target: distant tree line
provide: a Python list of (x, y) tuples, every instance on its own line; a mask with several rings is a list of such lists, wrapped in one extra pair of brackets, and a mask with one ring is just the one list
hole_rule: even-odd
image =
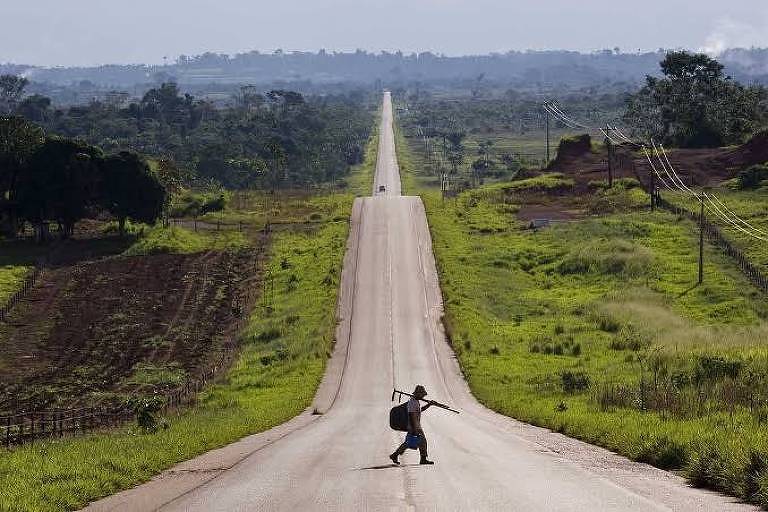
[(78, 140), (46, 135), (42, 128), (18, 116), (0, 117), (0, 232), (6, 236), (15, 236), (27, 221), (32, 225), (39, 240), (47, 239), (49, 223), (57, 223), (62, 237), (72, 236), (76, 221), (101, 211), (108, 212), (117, 219), (122, 234), (127, 218), (138, 222), (153, 223), (160, 217), (167, 203), (168, 193), (160, 178), (152, 172), (147, 162), (135, 153), (125, 151), (106, 156), (99, 148)]
[[(174, 63), (166, 65), (107, 65), (98, 67), (48, 68), (14, 65), (0, 66), (0, 73), (25, 74), (38, 83), (49, 83), (61, 86), (84, 81), (125, 88), (140, 84), (175, 81), (186, 86), (248, 81), (263, 84), (302, 82), (309, 84), (337, 84), (344, 82), (369, 85), (381, 82), (389, 86), (417, 81), (432, 83), (469, 79), (485, 74), (487, 80), (505, 83), (518, 88), (560, 84), (573, 88), (604, 83), (608, 81), (639, 84), (647, 74), (656, 74), (656, 66), (666, 53), (664, 49), (648, 52), (625, 52), (615, 47), (589, 53), (557, 50), (539, 51), (514, 51), (484, 55), (449, 56), (426, 52), (417, 53), (387, 52), (372, 53), (360, 50), (353, 52), (320, 51), (316, 52), (277, 50), (269, 53), (254, 51), (231, 55), (208, 52), (194, 56), (182, 56)], [(751, 48), (725, 51), (721, 57), (730, 74), (743, 81), (761, 81), (768, 84), (768, 50)]]
[(97, 145), (108, 152), (130, 150), (158, 159), (175, 162), (178, 166), (189, 171), (188, 177), (201, 182), (214, 181), (228, 188), (298, 186), (335, 181), (345, 176), (350, 166), (360, 162), (372, 123), (372, 114), (367, 95), (360, 93), (308, 98), (296, 92), (278, 89), (264, 93), (251, 86), (242, 87), (227, 107), (221, 108), (208, 101), (183, 93), (175, 83), (166, 83), (148, 90), (139, 101), (125, 103), (126, 96), (113, 96), (114, 101), (95, 101), (87, 105), (56, 108), (47, 97), (36, 94), (23, 95), (27, 80), (9, 75), (0, 78), (0, 107), (5, 113), (18, 115), (41, 126), (49, 133)]

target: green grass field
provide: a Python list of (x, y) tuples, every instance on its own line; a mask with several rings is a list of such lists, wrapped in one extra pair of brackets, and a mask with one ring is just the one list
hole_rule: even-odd
[(768, 507), (768, 347), (764, 344), (768, 334), (768, 303), (728, 259), (713, 247), (706, 247), (705, 284), (696, 287), (697, 243), (695, 224), (665, 213), (641, 211), (594, 216), (535, 232), (523, 229), (516, 218), (515, 194), (502, 194), (503, 184), (463, 192), (458, 198), (443, 201), (420, 170), (416, 144), (411, 150), (398, 135), (398, 151), (407, 193), (421, 193), (426, 206), (445, 303), (445, 328), (474, 394), (482, 403), (499, 412), (597, 444), (637, 460), (682, 472), (692, 484), (716, 489)]

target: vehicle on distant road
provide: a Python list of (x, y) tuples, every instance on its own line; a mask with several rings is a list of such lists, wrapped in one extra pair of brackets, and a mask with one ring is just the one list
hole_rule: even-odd
[(378, 192), (381, 193), (386, 191), (386, 189), (385, 185), (380, 185), (378, 188)]

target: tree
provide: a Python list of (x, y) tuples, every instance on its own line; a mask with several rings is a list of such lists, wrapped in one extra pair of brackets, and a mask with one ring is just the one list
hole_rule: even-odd
[(16, 109), (16, 113), (31, 121), (42, 123), (47, 120), (51, 102), (50, 98), (38, 94), (34, 94), (26, 98), (20, 103)]
[[(20, 117), (0, 117), (0, 220), (5, 219), (3, 230), (7, 235), (14, 235), (18, 229), (17, 220), (17, 188), (20, 175), (32, 156), (44, 142), (45, 138), (44, 131), (38, 126), (28, 122)], [(6, 206), (2, 207), (5, 201)]]
[(49, 137), (32, 155), (24, 171), (19, 177), (18, 190), (18, 198), (19, 210), (24, 218), (35, 224), (40, 241), (45, 238), (44, 225), (51, 220), (58, 221), (63, 239), (73, 234), (74, 224), (98, 204), (99, 168), (100, 150), (83, 142), (55, 137)]
[(190, 178), (188, 174), (178, 167), (175, 161), (165, 158), (158, 161), (156, 176), (165, 190), (171, 195), (180, 191), (183, 187), (183, 183), (190, 181)]
[(101, 175), (99, 197), (100, 204), (118, 219), (120, 235), (124, 235), (126, 220), (129, 218), (135, 221), (153, 224), (160, 217), (167, 202), (168, 196), (167, 192), (158, 179), (152, 172), (147, 162), (134, 152), (120, 152), (119, 154), (106, 157), (100, 161)]
[(684, 147), (711, 147), (742, 142), (744, 137), (759, 127), (766, 120), (766, 89), (757, 86), (745, 88), (724, 74), (722, 65), (706, 55), (683, 52), (670, 52), (660, 64), (664, 78), (647, 77), (645, 86), (629, 99), (625, 118), (645, 136), (656, 138), (667, 143)]
[(457, 174), (458, 168), (463, 162), (465, 148), (463, 144), (463, 141), (466, 136), (466, 133), (462, 131), (452, 131), (444, 135), (449, 144), (447, 158), (451, 164), (452, 170), (452, 174)]
[(14, 75), (2, 75), (0, 78), (0, 113), (9, 113), (13, 112), (19, 99), (21, 98), (24, 90), (28, 84), (28, 80), (26, 78)]

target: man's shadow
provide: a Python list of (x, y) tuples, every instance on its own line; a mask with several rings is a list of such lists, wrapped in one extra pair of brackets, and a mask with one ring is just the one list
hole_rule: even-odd
[(375, 466), (366, 467), (358, 468), (358, 470), (378, 470), (398, 468), (411, 467), (420, 466), (420, 464), (402, 464), (398, 465), (391, 463), (390, 464)]

